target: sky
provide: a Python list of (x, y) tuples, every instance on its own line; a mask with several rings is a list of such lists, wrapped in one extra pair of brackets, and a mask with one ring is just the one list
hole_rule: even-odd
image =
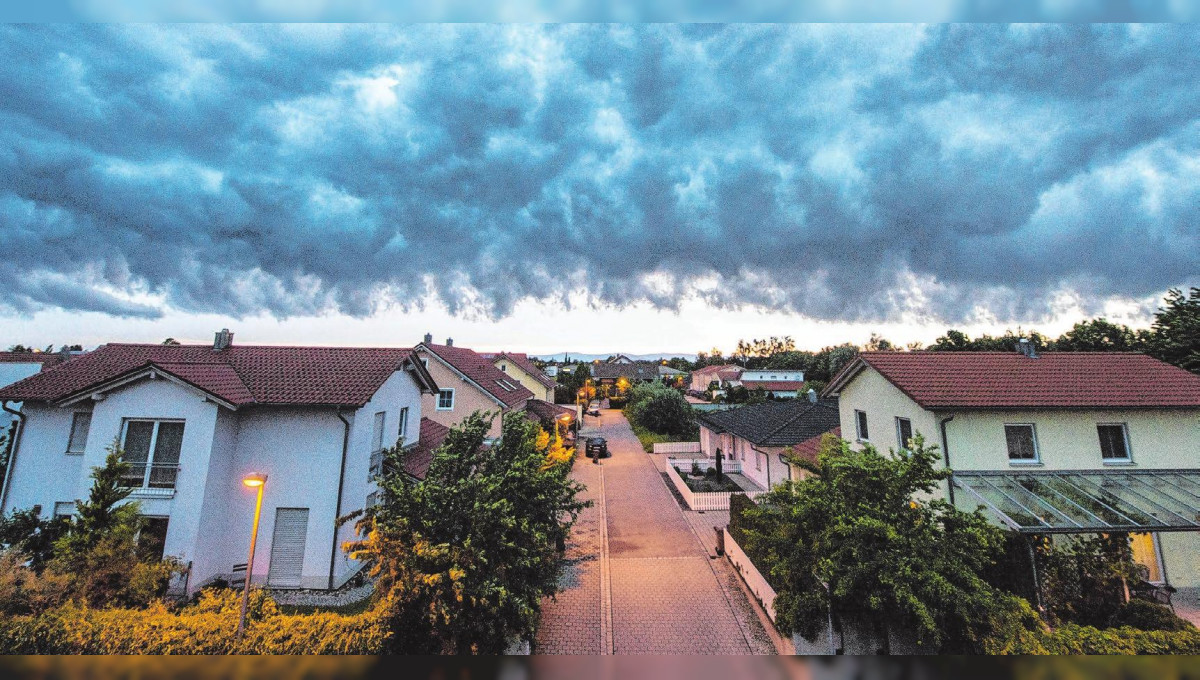
[(790, 335), (804, 348), (865, 339), (874, 331), (900, 342), (931, 341), (949, 327), (992, 333), (1019, 326), (1055, 333), (1096, 314), (1144, 327), (1167, 288), (1200, 284), (1200, 29), (1186, 25), (213, 25), (7, 25), (0, 31), (0, 345), (211, 339), (213, 330), (229, 326), (244, 343), (409, 345), (427, 331), (479, 349), (642, 353), (732, 349), (738, 338)]

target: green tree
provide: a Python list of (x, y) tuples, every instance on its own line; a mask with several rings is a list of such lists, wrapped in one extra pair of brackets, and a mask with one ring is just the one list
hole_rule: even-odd
[(1165, 297), (1164, 306), (1159, 308), (1156, 314), (1148, 341), (1150, 354), (1163, 361), (1181, 367), (1194, 373), (1200, 373), (1200, 288), (1192, 287), (1187, 296), (1179, 289), (1171, 289)]
[(379, 481), (381, 503), (342, 519), (355, 519), (360, 539), (345, 546), (353, 557), (367, 561), (381, 594), (393, 634), (390, 651), (401, 653), (502, 653), (513, 640), (534, 637), (543, 598), (556, 592), (561, 555), (557, 549), (585, 504), (576, 497), (583, 487), (567, 478), (568, 465), (539, 445), (540, 428), (519, 415), (504, 418), (501, 439), (490, 446), (484, 443), (493, 417), (476, 412), (452, 430), (434, 456), (425, 480), (415, 480), (402, 473), (404, 452), (397, 447), (386, 452), (387, 465)]
[(644, 383), (635, 386), (629, 390), (629, 400), (625, 410), (630, 420), (654, 433), (676, 435), (688, 434), (696, 430), (694, 411), (684, 396), (676, 389), (657, 383)]
[(1103, 318), (1078, 322), (1070, 329), (1053, 342), (1053, 349), (1057, 351), (1145, 351), (1149, 333), (1143, 330), (1135, 331), (1127, 326), (1113, 323)]
[(995, 649), (997, 637), (1040, 625), (1028, 602), (990, 586), (980, 574), (995, 558), (1003, 544), (1003, 531), (986, 520), (981, 511), (965, 514), (940, 498), (939, 487), (950, 473), (937, 465), (936, 446), (927, 447), (918, 435), (911, 449), (882, 454), (869, 445), (854, 451), (846, 441), (827, 436), (816, 463), (797, 460), (809, 473), (803, 480), (780, 485), (743, 514), (741, 530), (749, 553), (762, 556), (778, 594), (775, 604), (778, 625), (786, 632), (796, 631), (811, 641), (824, 634), (828, 610), (840, 621), (875, 626), (880, 639), (887, 640), (886, 630), (911, 633), (926, 648), (941, 651), (975, 652)]
[(145, 559), (138, 547), (139, 534), (144, 526), (138, 502), (125, 502), (133, 490), (123, 486), (121, 481), (131, 466), (122, 460), (123, 452), (115, 439), (108, 447), (104, 465), (92, 469), (93, 483), (86, 501), (76, 501), (76, 511), (54, 544), (53, 557), (47, 564), (47, 570), (68, 580), (65, 596), (96, 606), (142, 606), (165, 594), (170, 580), (182, 568), (175, 559)]

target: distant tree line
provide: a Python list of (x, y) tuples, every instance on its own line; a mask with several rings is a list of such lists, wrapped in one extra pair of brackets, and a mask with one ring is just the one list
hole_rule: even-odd
[(1192, 287), (1187, 294), (1178, 288), (1168, 291), (1150, 329), (1136, 329), (1101, 318), (1081, 321), (1057, 338), (1050, 338), (1036, 331), (1010, 330), (999, 336), (984, 335), (974, 338), (959, 330), (951, 329), (925, 348), (919, 342), (901, 347), (874, 333), (864, 346), (847, 343), (827, 347), (815, 352), (795, 349), (795, 343), (790, 336), (739, 341), (735, 352), (726, 358), (718, 348), (698, 354), (691, 371), (710, 365), (734, 363), (749, 369), (803, 370), (807, 381), (825, 384), (862, 351), (912, 350), (925, 349), (932, 351), (1013, 351), (1020, 339), (1027, 339), (1038, 351), (1117, 351), (1140, 352), (1200, 374), (1200, 288)]

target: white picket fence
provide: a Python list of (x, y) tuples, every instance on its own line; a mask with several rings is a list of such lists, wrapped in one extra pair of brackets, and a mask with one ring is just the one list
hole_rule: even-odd
[(690, 509), (699, 511), (720, 510), (728, 510), (730, 506), (730, 497), (736, 493), (743, 493), (752, 499), (756, 498), (766, 492), (693, 492), (684, 481), (678, 470), (672, 465), (666, 465), (666, 471), (673, 484), (685, 501)]
[(727, 558), (737, 571), (749, 589), (762, 605), (772, 622), (776, 621), (776, 615), (773, 604), (776, 597), (776, 593), (753, 563), (725, 527), (724, 532), (724, 548)]
[[(698, 464), (702, 472), (706, 471), (710, 468), (716, 468), (716, 459), (707, 457), (682, 457), (668, 456), (668, 466), (673, 466), (684, 471), (685, 473), (690, 471), (694, 463)], [(727, 474), (730, 473), (740, 473), (742, 469), (741, 461), (730, 459), (725, 459), (722, 463), (722, 472)]]
[(697, 453), (701, 452), (701, 447), (700, 442), (671, 442), (667, 443), (657, 443), (653, 444), (653, 454), (659, 454), (688, 453)]

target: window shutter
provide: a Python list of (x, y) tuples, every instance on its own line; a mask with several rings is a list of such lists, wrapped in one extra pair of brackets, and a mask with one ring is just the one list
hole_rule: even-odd
[(268, 574), (268, 584), (274, 587), (295, 588), (300, 587), (304, 559), (309, 512), (309, 508), (277, 508), (273, 536)]

